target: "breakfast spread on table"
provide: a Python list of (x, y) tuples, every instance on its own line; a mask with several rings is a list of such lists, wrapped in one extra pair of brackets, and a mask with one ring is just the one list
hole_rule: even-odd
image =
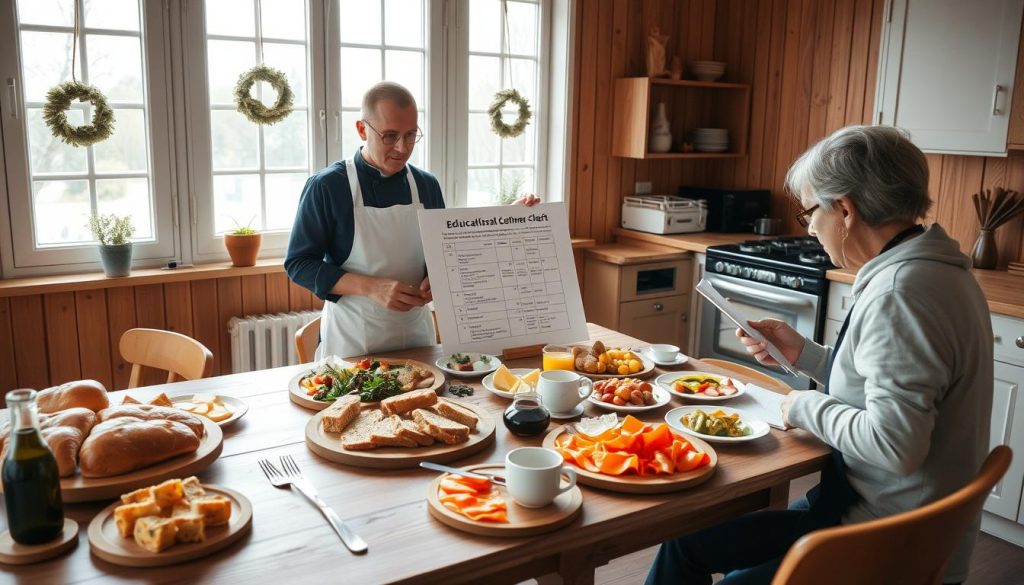
[(374, 402), (415, 390), (429, 388), (435, 383), (434, 373), (407, 361), (403, 363), (391, 363), (387, 361), (367, 358), (354, 364), (338, 363), (333, 360), (324, 360), (318, 367), (299, 379), (299, 384), (309, 399), (322, 402), (333, 402), (346, 395), (357, 395), (362, 402)]
[(701, 434), (724, 437), (740, 437), (750, 435), (752, 430), (741, 418), (739, 414), (734, 412), (730, 414), (718, 409), (709, 413), (699, 409), (682, 416), (680, 422), (689, 429)]
[(124, 538), (133, 538), (138, 545), (148, 551), (158, 553), (178, 543), (203, 542), (206, 538), (206, 528), (227, 525), (231, 516), (231, 501), (223, 496), (207, 494), (195, 476), (184, 479), (171, 479), (156, 485), (139, 489), (121, 496), (122, 505), (115, 508), (114, 517), (120, 535)]
[(368, 450), (383, 447), (402, 447), (413, 448), (440, 443), (452, 445), (468, 442), (470, 434), (475, 430), (479, 419), (472, 411), (453, 402), (439, 397), (433, 390), (424, 389), (386, 398), (377, 405), (363, 407), (356, 395), (344, 396), (337, 400), (321, 414), (322, 430), (329, 433), (339, 433), (341, 446), (348, 450)]

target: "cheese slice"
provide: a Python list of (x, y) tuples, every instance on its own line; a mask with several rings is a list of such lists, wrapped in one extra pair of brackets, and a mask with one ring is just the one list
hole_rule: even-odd
[(519, 378), (513, 374), (511, 372), (503, 363), (495, 372), (493, 378), (494, 387), (505, 392), (512, 392), (514, 387), (520, 382)]
[(534, 388), (537, 386), (539, 379), (540, 373), (540, 369), (534, 369), (534, 370), (525, 375), (521, 377), (522, 382)]

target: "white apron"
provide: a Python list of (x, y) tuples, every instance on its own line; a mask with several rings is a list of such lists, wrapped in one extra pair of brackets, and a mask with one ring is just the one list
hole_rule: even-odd
[[(342, 267), (347, 272), (376, 277), (391, 278), (417, 288), (424, 277), (424, 258), (417, 215), (422, 206), (415, 180), (410, 169), (406, 175), (411, 194), (411, 205), (396, 205), (386, 208), (365, 207), (354, 161), (350, 159), (345, 162), (353, 200), (354, 232), (352, 250)], [(427, 307), (416, 307), (406, 312), (391, 310), (364, 296), (344, 295), (336, 302), (324, 302), (320, 328), (321, 342), (316, 353), (317, 360), (330, 355), (350, 357), (430, 345), (436, 341), (432, 317)]]

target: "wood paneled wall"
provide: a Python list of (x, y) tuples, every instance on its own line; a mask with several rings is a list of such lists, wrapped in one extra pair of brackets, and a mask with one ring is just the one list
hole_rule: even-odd
[[(620, 221), (622, 195), (633, 193), (635, 181), (652, 181), (655, 193), (674, 193), (680, 184), (741, 189), (767, 188), (773, 191), (773, 216), (785, 218), (788, 233), (802, 231), (791, 218), (799, 209), (781, 189), (786, 170), (795, 158), (817, 140), (846, 125), (869, 123), (873, 106), (884, 0), (598, 0), (577, 3), (574, 129), (570, 224), (572, 235), (607, 242)], [(645, 75), (646, 35), (653, 25), (670, 36), (667, 55), (680, 55), (685, 65), (694, 60), (719, 60), (728, 63), (724, 81), (752, 84), (751, 122), (748, 155), (739, 159), (646, 161), (608, 156), (614, 103), (612, 84), (614, 78)], [(944, 226), (968, 253), (978, 232), (970, 194), (996, 185), (1024, 192), (1024, 152), (1014, 152), (1007, 158), (929, 155), (932, 196), (936, 203), (931, 218)], [(1000, 264), (1024, 258), (1024, 218), (1019, 218), (997, 231)], [(673, 128), (676, 137), (693, 117), (693, 112), (677, 112)], [(1024, 63), (1020, 64), (1017, 75), (1024, 75)]]
[[(39, 389), (71, 380), (90, 378), (101, 382), (109, 389), (127, 388), (131, 366), (121, 359), (118, 344), (123, 331), (135, 327), (165, 329), (191, 336), (206, 345), (214, 354), (214, 374), (231, 373), (230, 335), (227, 328), (228, 319), (236, 316), (322, 308), (322, 302), (308, 291), (290, 282), (283, 272), (274, 273), (66, 292), (0, 298), (0, 391), (23, 387)], [(167, 375), (146, 368), (143, 384), (162, 383)]]

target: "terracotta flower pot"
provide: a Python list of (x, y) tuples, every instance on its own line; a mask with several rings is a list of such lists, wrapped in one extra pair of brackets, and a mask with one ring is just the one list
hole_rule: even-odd
[(237, 267), (245, 267), (254, 265), (260, 249), (262, 241), (262, 234), (257, 234), (251, 235), (243, 235), (225, 234), (224, 239), (225, 245), (232, 261), (232, 264)]

